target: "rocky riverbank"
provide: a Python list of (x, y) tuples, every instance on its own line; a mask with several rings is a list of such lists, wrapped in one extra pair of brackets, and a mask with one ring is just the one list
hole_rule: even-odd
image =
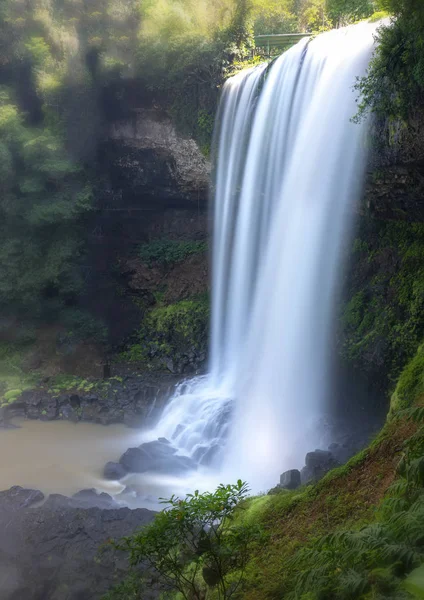
[(177, 382), (177, 378), (164, 375), (158, 378), (141, 375), (129, 375), (103, 380), (68, 380), (63, 383), (52, 381), (47, 382), (35, 389), (22, 392), (13, 403), (0, 407), (0, 427), (10, 427), (13, 417), (24, 417), (31, 419), (51, 420), (60, 419), (76, 422), (83, 421), (106, 425), (118, 423), (122, 423), (130, 427), (148, 427), (153, 425), (159, 417), (167, 400), (171, 396)]
[[(152, 521), (155, 513), (145, 509), (120, 508), (107, 493), (99, 495), (90, 490), (81, 492), (72, 498), (52, 494), (42, 505), (45, 496), (39, 491), (14, 487), (0, 493), (0, 600), (99, 600), (109, 588), (122, 578), (128, 568), (127, 560), (124, 555), (114, 550), (108, 542), (128, 535), (138, 528)], [(146, 599), (158, 598), (158, 591), (151, 582)]]

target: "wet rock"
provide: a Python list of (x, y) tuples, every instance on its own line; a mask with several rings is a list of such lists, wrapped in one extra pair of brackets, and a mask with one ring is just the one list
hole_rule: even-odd
[(217, 444), (210, 446), (199, 446), (196, 450), (193, 455), (194, 460), (200, 464), (203, 465), (209, 466), (222, 448)]
[(300, 471), (296, 469), (292, 469), (285, 472), (280, 476), (280, 487), (284, 489), (293, 490), (298, 488), (301, 484), (301, 475)]
[(119, 462), (127, 472), (143, 473), (149, 471), (154, 472), (180, 474), (189, 470), (193, 470), (197, 468), (196, 462), (187, 457), (177, 455), (177, 450), (171, 444), (161, 442), (158, 440), (143, 444), (137, 448), (130, 448), (122, 455)]
[(17, 416), (24, 416), (24, 409), (19, 408), (14, 410), (12, 407), (14, 405), (7, 405), (0, 408), (0, 429), (15, 429), (20, 427), (12, 423), (11, 424), (11, 419)]
[(95, 380), (90, 381), (95, 387), (89, 392), (78, 392), (72, 391), (55, 396), (47, 389), (36, 389), (23, 392), (20, 402), (22, 409), (22, 414), (31, 419), (39, 419), (50, 420), (58, 418), (73, 421), (86, 421), (106, 425), (114, 423), (123, 423), (131, 427), (151, 427), (157, 422), (166, 401), (172, 394), (176, 381), (168, 376), (163, 376), (163, 383), (154, 384), (143, 376), (129, 375), (121, 378), (111, 379), (106, 382)]
[(86, 509), (95, 507), (107, 510), (117, 509), (119, 506), (109, 494), (103, 492), (98, 494), (95, 489), (86, 489), (78, 492), (71, 497), (69, 497), (59, 494), (50, 494), (49, 496), (43, 505), (45, 509), (56, 510), (66, 508), (77, 508)]
[(305, 460), (305, 466), (301, 472), (301, 480), (302, 484), (319, 481), (328, 471), (340, 465), (337, 460), (336, 460), (331, 452), (318, 449), (307, 454)]
[(95, 489), (86, 489), (80, 491), (73, 495), (72, 500), (77, 503), (77, 506), (84, 508), (97, 507), (105, 509), (111, 509), (119, 507), (113, 498), (108, 494), (103, 492), (98, 494)]
[(30, 507), (44, 500), (44, 494), (38, 490), (26, 489), (19, 486), (14, 486), (8, 490), (0, 492), (0, 509), (14, 511)]
[(332, 443), (328, 449), (339, 464), (343, 464), (347, 462), (357, 451), (356, 447), (349, 447), (348, 445), (344, 444)]
[(119, 463), (112, 462), (108, 462), (105, 466), (104, 471), (104, 475), (105, 479), (110, 480), (119, 480), (123, 478), (127, 473), (124, 467)]
[[(81, 508), (83, 502), (92, 497), (92, 490), (84, 490), (78, 498), (68, 498), (58, 495), (50, 496), (45, 504), (36, 507), (32, 505), (45, 497), (38, 490), (26, 490), (16, 487), (0, 493), (0, 531), (7, 531), (7, 535), (0, 536), (0, 600), (96, 600), (100, 600), (117, 581), (122, 580), (128, 567), (126, 554), (117, 552), (108, 542), (129, 535), (138, 528), (152, 521), (156, 513), (145, 509), (112, 508), (104, 509), (97, 507)], [(159, 592), (152, 592), (152, 599), (159, 596)]]
[(120, 464), (126, 472), (138, 472), (142, 473), (143, 472), (148, 471), (152, 461), (150, 456), (145, 452), (139, 448), (129, 448), (121, 457), (119, 462)]
[(69, 404), (65, 404), (60, 408), (60, 412), (59, 417), (73, 422), (77, 422), (79, 421), (79, 417), (77, 411)]
[(146, 452), (153, 458), (164, 458), (177, 453), (177, 449), (172, 446), (169, 442), (163, 442), (158, 439), (158, 440), (142, 444), (139, 448)]

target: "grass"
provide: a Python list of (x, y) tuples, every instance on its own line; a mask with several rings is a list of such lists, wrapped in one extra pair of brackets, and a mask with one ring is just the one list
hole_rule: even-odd
[(396, 468), (407, 441), (417, 431), (417, 426), (409, 421), (388, 423), (370, 446), (355, 456), (345, 465), (332, 471), (317, 484), (292, 491), (283, 491), (274, 495), (250, 499), (246, 502), (244, 518), (253, 519), (262, 523), (269, 534), (269, 543), (252, 558), (248, 566), (246, 586), (242, 596), (243, 600), (279, 600), (292, 592), (296, 584), (299, 569), (293, 567), (294, 560), (328, 534), (348, 529), (356, 530), (375, 521), (378, 508), (386, 492), (396, 478)]

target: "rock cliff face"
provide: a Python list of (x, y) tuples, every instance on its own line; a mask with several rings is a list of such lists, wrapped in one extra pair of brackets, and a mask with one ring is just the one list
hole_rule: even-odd
[(353, 379), (364, 378), (370, 389), (370, 397), (382, 397), (387, 409), (388, 393), (405, 365), (412, 357), (423, 340), (424, 280), (423, 260), (424, 254), (424, 112), (414, 114), (409, 123), (376, 122), (371, 132), (372, 152), (370, 159), (368, 176), (359, 212), (360, 216), (352, 245), (347, 251), (351, 262), (345, 272), (345, 288), (339, 322), (339, 352), (344, 362), (354, 372)]
[(375, 122), (372, 128), (370, 138), (371, 154), (367, 184), (364, 196), (363, 212), (376, 218), (387, 219), (395, 219), (411, 221), (424, 221), (424, 111), (417, 111), (410, 119), (408, 123), (394, 122), (387, 120)]
[[(90, 259), (87, 277), (84, 307), (108, 324), (111, 344), (118, 346), (138, 328), (145, 312), (146, 288), (148, 293), (161, 292), (163, 281), (156, 290), (144, 283), (139, 287), (136, 282), (143, 267), (138, 259), (140, 245), (156, 240), (192, 241), (205, 239), (209, 229), (207, 205), (210, 165), (194, 141), (178, 133), (167, 115), (156, 109), (132, 108), (125, 117), (110, 122), (99, 150), (100, 168), (103, 184), (97, 199), (97, 210), (93, 215), (91, 227), (92, 232), (87, 253)], [(182, 269), (181, 283), (175, 282), (174, 288), (198, 289), (207, 287), (207, 261), (204, 259), (202, 268), (195, 264)], [(205, 283), (199, 286), (199, 269), (205, 273)], [(178, 299), (175, 293), (169, 292), (168, 296)]]
[(136, 197), (149, 198), (150, 203), (167, 206), (174, 205), (197, 209), (198, 205), (204, 207), (209, 183), (209, 165), (194, 140), (178, 135), (169, 117), (154, 109), (139, 109), (134, 111), (131, 118), (113, 123), (108, 134), (107, 151), (112, 159), (112, 167), (118, 171), (119, 178), (127, 183), (129, 192)]

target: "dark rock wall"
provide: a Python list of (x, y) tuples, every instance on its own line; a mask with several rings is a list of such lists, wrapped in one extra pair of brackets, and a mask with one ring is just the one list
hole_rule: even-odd
[[(143, 312), (134, 300), (137, 293), (131, 283), (134, 269), (127, 266), (134, 263), (140, 245), (154, 239), (197, 240), (206, 239), (209, 229), (207, 204), (210, 166), (194, 141), (177, 133), (169, 117), (159, 110), (132, 107), (123, 119), (111, 120), (99, 149), (100, 172), (103, 183), (97, 199), (96, 209), (91, 218), (85, 277), (85, 293), (80, 304), (107, 324), (109, 331), (109, 342), (114, 346), (118, 346), (135, 331), (143, 317)], [(190, 287), (190, 266), (184, 275)], [(193, 278), (198, 280), (198, 270), (195, 266)], [(205, 272), (205, 283), (207, 287), (207, 272)]]
[[(128, 563), (125, 554), (116, 552), (110, 544), (111, 539), (118, 540), (153, 520), (155, 513), (144, 509), (114, 508), (106, 509), (98, 507), (80, 508), (78, 502), (74, 503), (61, 496), (51, 496), (44, 505), (36, 506), (44, 498), (41, 492), (16, 487), (0, 493), (0, 600), (94, 600), (102, 598), (107, 590), (127, 575)], [(145, 598), (157, 598), (159, 594), (154, 585), (150, 585)]]

